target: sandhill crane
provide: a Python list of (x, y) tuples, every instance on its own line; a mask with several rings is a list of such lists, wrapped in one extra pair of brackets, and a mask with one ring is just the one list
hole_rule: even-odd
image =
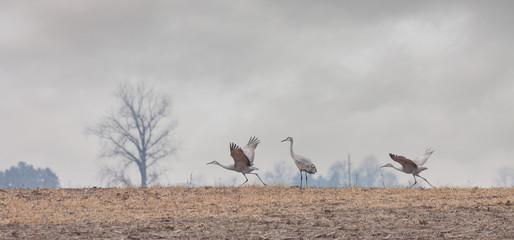
[(246, 181), (239, 186), (239, 187), (248, 182), (248, 177), (247, 179), (246, 174), (252, 174), (256, 175), (263, 184), (266, 185), (260, 178), (257, 173), (253, 173), (251, 172), (259, 169), (253, 165), (254, 158), (255, 154), (254, 153), (255, 149), (260, 142), (258, 138), (254, 137), (251, 137), (247, 145), (242, 149), (234, 143), (230, 143), (230, 152), (235, 164), (229, 165), (224, 165), (216, 161), (213, 161), (206, 164), (214, 164), (222, 167), (226, 169), (242, 173), (246, 180)]
[(296, 165), (300, 171), (300, 175), (301, 179), (300, 188), (302, 187), (302, 181), (303, 179), (302, 172), (305, 172), (306, 181), (306, 185), (308, 185), (308, 182), (307, 173), (312, 174), (316, 174), (317, 170), (315, 166), (311, 161), (311, 160), (305, 157), (295, 154), (293, 150), (293, 138), (291, 137), (287, 137), (287, 138), (281, 141), (282, 142), (289, 141), (290, 143), (290, 153)]
[(395, 161), (401, 164), (403, 168), (397, 168), (391, 164), (389, 163), (381, 167), (390, 167), (402, 172), (413, 175), (415, 181), (410, 187), (414, 186), (417, 182), (416, 180), (416, 176), (421, 178), (427, 182), (431, 187), (433, 187), (427, 180), (419, 175), (420, 172), (428, 169), (427, 167), (423, 167), (424, 164), (432, 154), (435, 151), (429, 148), (425, 151), (425, 154), (421, 156), (414, 160), (411, 160), (403, 156), (395, 155), (390, 153), (389, 156)]

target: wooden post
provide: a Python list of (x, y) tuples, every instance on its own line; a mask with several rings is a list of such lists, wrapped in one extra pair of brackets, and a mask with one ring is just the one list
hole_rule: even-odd
[(350, 154), (348, 154), (348, 186), (351, 187), (351, 167), (350, 158)]

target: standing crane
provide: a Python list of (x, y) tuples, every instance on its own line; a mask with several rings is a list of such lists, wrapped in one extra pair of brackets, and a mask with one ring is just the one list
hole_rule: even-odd
[(290, 153), (296, 165), (300, 171), (301, 182), (300, 183), (300, 188), (302, 187), (302, 183), (303, 179), (302, 172), (305, 172), (306, 184), (308, 186), (308, 182), (307, 173), (312, 174), (316, 174), (317, 170), (315, 166), (311, 161), (311, 160), (305, 157), (295, 154), (293, 150), (293, 138), (291, 137), (287, 137), (287, 138), (281, 141), (282, 142), (289, 141), (290, 143)]
[(251, 137), (247, 145), (242, 149), (234, 143), (230, 143), (230, 150), (231, 156), (234, 160), (234, 164), (230, 165), (224, 165), (216, 161), (213, 161), (206, 164), (214, 164), (222, 167), (226, 169), (242, 173), (246, 180), (246, 181), (239, 186), (239, 187), (245, 184), (248, 180), (245, 174), (252, 174), (256, 175), (263, 184), (266, 185), (261, 179), (257, 173), (253, 173), (251, 172), (259, 169), (253, 165), (254, 158), (255, 154), (254, 153), (255, 149), (260, 142), (258, 138), (254, 137)]
[(395, 155), (390, 153), (389, 156), (395, 161), (401, 164), (403, 168), (397, 168), (393, 165), (389, 163), (381, 167), (390, 167), (407, 174), (412, 174), (414, 178), (415, 181), (410, 187), (414, 186), (417, 182), (416, 180), (416, 176), (419, 177), (424, 180), (432, 187), (433, 187), (427, 180), (419, 175), (419, 173), (423, 171), (428, 169), (427, 167), (423, 167), (423, 166), (428, 159), (432, 154), (435, 151), (430, 148), (429, 148), (425, 151), (425, 155), (420, 156), (414, 160), (409, 159), (403, 156)]

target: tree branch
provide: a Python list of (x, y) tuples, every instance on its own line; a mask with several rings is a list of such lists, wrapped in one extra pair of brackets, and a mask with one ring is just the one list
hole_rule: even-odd
[[(169, 136), (174, 125), (164, 123), (170, 103), (167, 96), (156, 93), (153, 88), (146, 87), (143, 82), (135, 86), (128, 84), (120, 84), (115, 96), (119, 98), (121, 104), (116, 111), (111, 111), (111, 114), (102, 118), (95, 127), (86, 127), (86, 133), (97, 136), (105, 142), (105, 147), (102, 151), (102, 157), (118, 157), (130, 163), (136, 164), (141, 172), (142, 178), (146, 173), (147, 168), (154, 166), (161, 160), (176, 150), (170, 143)], [(147, 185), (143, 181), (141, 185)]]

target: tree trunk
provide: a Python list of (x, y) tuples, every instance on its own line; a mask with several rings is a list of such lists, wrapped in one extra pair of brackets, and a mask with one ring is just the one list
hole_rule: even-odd
[(141, 177), (141, 185), (142, 187), (146, 187), (147, 185), (147, 176), (146, 165), (144, 164), (138, 164)]

